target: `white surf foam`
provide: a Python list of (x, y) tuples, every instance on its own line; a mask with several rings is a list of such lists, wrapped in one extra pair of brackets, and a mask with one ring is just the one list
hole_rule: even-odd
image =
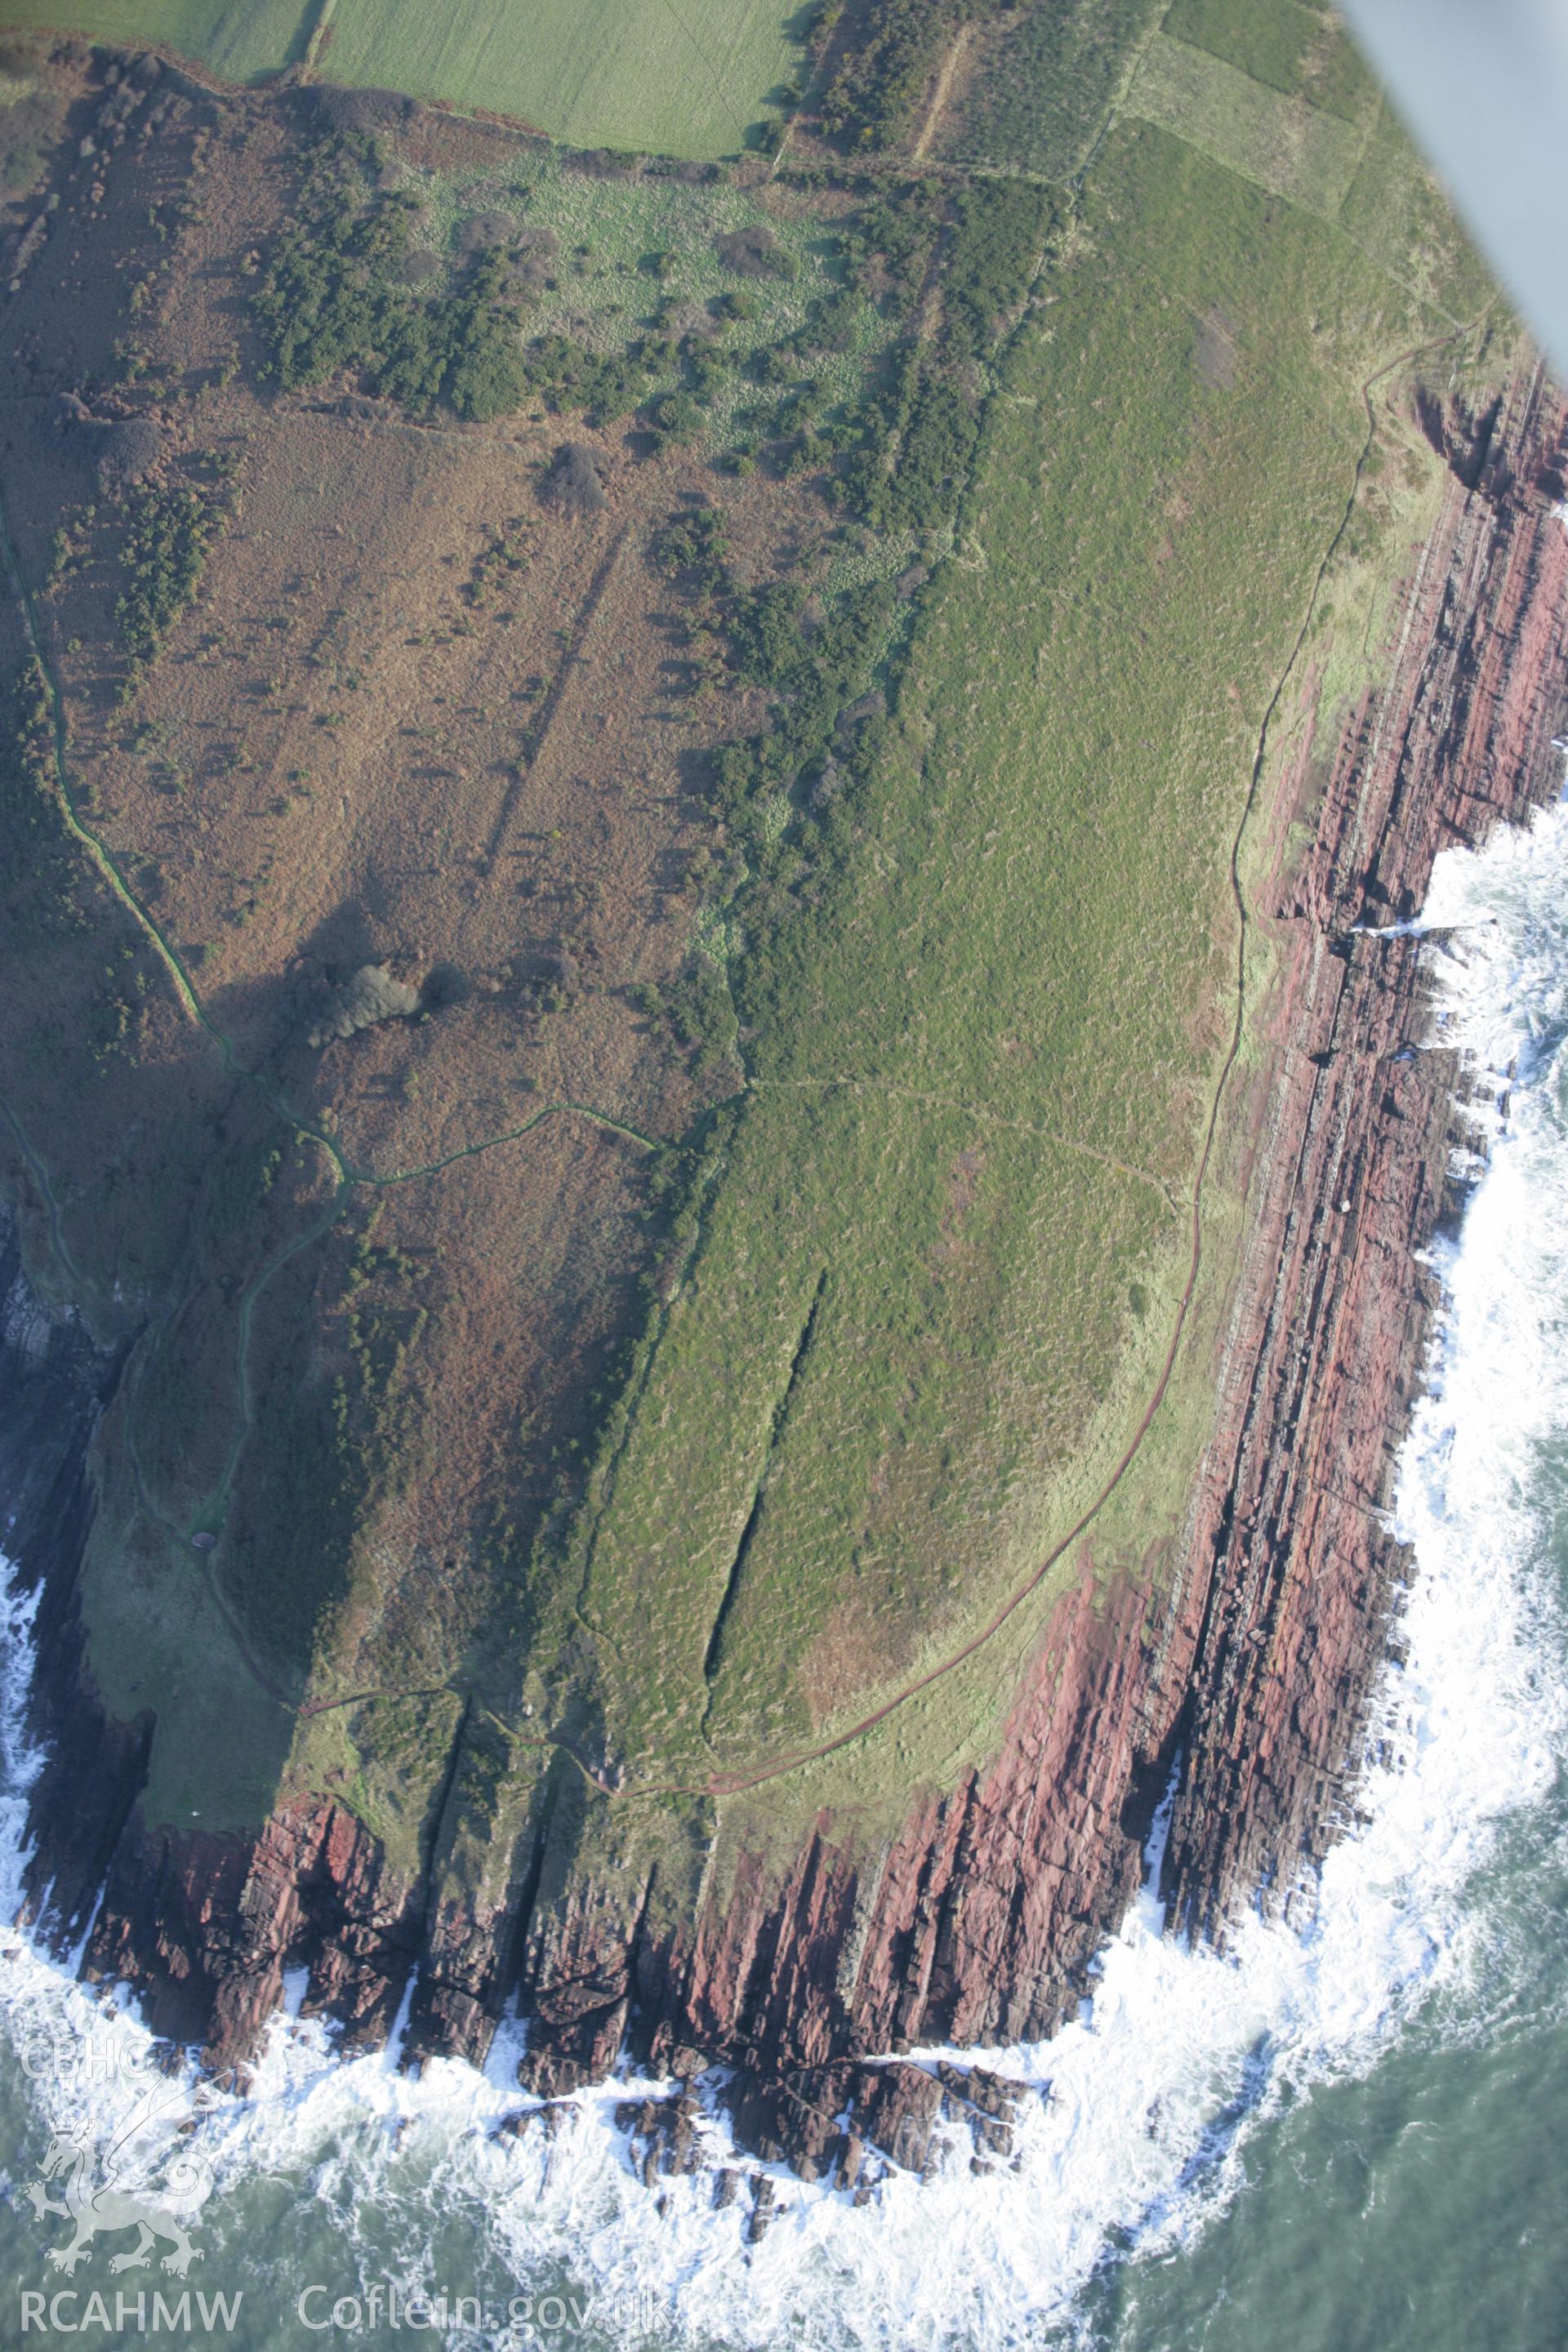
[[(871, 2208), (779, 2177), (780, 2218), (756, 2248), (742, 2243), (743, 2208), (711, 2210), (711, 2176), (664, 2183), (663, 2212), (632, 2176), (610, 2109), (640, 2086), (615, 2084), (582, 2096), (566, 2133), (496, 2139), (494, 2123), (515, 2106), (520, 2028), (503, 2029), (486, 2073), (445, 2063), (409, 2082), (382, 2056), (341, 2061), (321, 2028), (280, 2020), (249, 2098), (215, 2098), (200, 2132), (221, 2202), (262, 2173), (285, 2176), (331, 2215), (362, 2276), (440, 2285), (454, 2229), (518, 2281), (568, 2278), (593, 2291), (606, 2336), (685, 2337), (729, 2347), (956, 2345), (999, 2352), (1065, 2317), (1108, 2249), (1136, 2258), (1187, 2241), (1233, 2192), (1255, 2122), (1302, 2084), (1369, 2064), (1432, 1990), (1464, 1980), (1479, 1932), (1465, 1894), (1507, 1816), (1541, 1800), (1568, 1745), (1563, 1625), (1537, 1565), (1544, 1548), (1532, 1492), (1541, 1447), (1568, 1428), (1568, 814), (1558, 805), (1523, 832), (1440, 859), (1426, 914), (1442, 1038), (1461, 1046), (1483, 1077), (1476, 1113), (1491, 1143), (1458, 1243), (1436, 1253), (1450, 1300), (1424, 1399), (1401, 1458), (1396, 1521), (1418, 1559), (1401, 1628), (1407, 1661), (1385, 1672), (1357, 1829), (1331, 1853), (1305, 1924), (1243, 1923), (1226, 1958), (1170, 1940), (1147, 1890), (1101, 1958), (1091, 2003), (1053, 2042), (998, 2053), (993, 2062), (1044, 2088), (1020, 2118), (1017, 2168), (972, 2175), (967, 2140), (948, 2148), (937, 2180), (892, 2179)], [(100, 1999), (68, 1983), (12, 1937), (0, 1991), (11, 2034), (101, 2027)], [(39, 2084), (52, 2119), (86, 2117), (106, 2143), (123, 2126), (128, 2086), (69, 2079)], [(0, 1727), (13, 1790), (36, 1769), (17, 1734), (29, 1619), (15, 1608)], [(22, 1804), (14, 1793), (4, 1821), (14, 1889)], [(117, 2004), (112, 2031), (142, 2032)]]

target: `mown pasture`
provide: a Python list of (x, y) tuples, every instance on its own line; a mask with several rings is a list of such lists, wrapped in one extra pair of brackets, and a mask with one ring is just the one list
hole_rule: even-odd
[(519, 118), (565, 143), (703, 158), (738, 153), (768, 91), (789, 79), (801, 54), (785, 31), (786, 0), (555, 0), (542, 5), (502, 0), (453, 0), (435, 10), (414, 0), (337, 0), (318, 59), (322, 78), (395, 89)]
[(6, 29), (70, 30), (100, 42), (133, 47), (152, 44), (171, 47), (206, 66), (226, 79), (245, 83), (303, 61), (315, 10), (311, 0), (80, 0), (64, 7), (58, 0), (7, 0), (4, 19)]
[(231, 81), (250, 82), (308, 61), (318, 79), (383, 89), (518, 119), (565, 143), (700, 159), (738, 154), (752, 125), (769, 118), (767, 96), (800, 70), (802, 49), (789, 31), (787, 0), (457, 0), (435, 9), (413, 0), (87, 0), (65, 9), (55, 0), (13, 0), (5, 21), (13, 29), (69, 27), (104, 43), (168, 45)]

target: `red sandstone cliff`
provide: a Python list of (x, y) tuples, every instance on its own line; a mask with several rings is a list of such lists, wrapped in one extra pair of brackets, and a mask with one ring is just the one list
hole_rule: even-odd
[(1470, 449), (1450, 431), (1459, 478), (1411, 585), (1393, 677), (1354, 713), (1339, 746), (1310, 859), (1273, 914), (1292, 947), (1267, 1145), (1255, 1180), (1247, 1270), (1224, 1372), (1219, 1423), (1197, 1495), (1188, 1610), (1203, 1609), (1187, 1701), (1187, 1759), (1167, 1857), (1167, 1885), (1181, 1918), (1211, 1932), (1239, 1889), (1289, 1887), (1332, 1836), (1337, 1784), (1363, 1721), (1368, 1683), (1384, 1652), (1392, 1589), (1406, 1564), (1380, 1517), (1420, 1368), (1436, 1290), (1415, 1258), (1444, 1214), (1459, 1070), (1447, 1053), (1408, 1053), (1427, 1023), (1418, 941), (1377, 931), (1417, 911), (1438, 849), (1469, 841), (1558, 791), (1568, 608), (1568, 533), (1558, 512), (1565, 405), (1538, 374), (1519, 387)]
[[(426, 1891), (394, 1880), (364, 1831), (335, 1806), (298, 1806), (272, 1822), (256, 1846), (128, 1833), (118, 1839), (89, 1962), (142, 1982), (163, 2030), (205, 2037), (217, 2059), (243, 2053), (278, 1998), (284, 1965), (310, 1964), (313, 1999), (366, 2034), (383, 2034), (417, 1960), (416, 2042), (478, 2053), (514, 1990), (531, 2016), (529, 2084), (548, 2095), (607, 2070), (625, 2040), (680, 2075), (717, 2058), (741, 2070), (736, 2124), (749, 2144), (858, 2180), (865, 2141), (916, 2165), (944, 2097), (969, 2116), (980, 2150), (1005, 2154), (1009, 2091), (993, 2076), (857, 2063), (923, 2040), (980, 2044), (1048, 2032), (1137, 1882), (1141, 1839), (1173, 1751), (1184, 1759), (1164, 1888), (1183, 1921), (1211, 1934), (1253, 1889), (1289, 1890), (1331, 1835), (1403, 1563), (1381, 1517), (1433, 1302), (1414, 1255), (1443, 1214), (1458, 1071), (1442, 1053), (1411, 1054), (1426, 1018), (1417, 946), (1374, 929), (1419, 906), (1437, 849), (1521, 814), (1557, 784), (1551, 743), (1567, 692), (1568, 536), (1555, 514), (1568, 412), (1537, 373), (1477, 427), (1434, 409), (1424, 420), (1454, 470), (1447, 502), (1409, 588), (1391, 677), (1353, 713), (1336, 754), (1310, 857), (1256, 910), (1281, 943), (1269, 1088), (1258, 1112), (1246, 1252), (1224, 1354), (1216, 1428), (1196, 1484), (1184, 1561), (1157, 1593), (1126, 1583), (1106, 1597), (1087, 1580), (1063, 1601), (991, 1767), (919, 1805), (874, 1865), (826, 1814), (784, 1880), (744, 1860), (728, 1896), (671, 1937), (611, 1927), (587, 1901), (531, 1905), (518, 1920), (427, 1913)], [(64, 1749), (113, 1780), (83, 1697), (62, 1715), (71, 1648), (62, 1631), (44, 1671)], [(630, 2114), (652, 2168), (689, 2155), (687, 2103)], [(45, 1782), (37, 1883), (83, 1845), (52, 1816)]]

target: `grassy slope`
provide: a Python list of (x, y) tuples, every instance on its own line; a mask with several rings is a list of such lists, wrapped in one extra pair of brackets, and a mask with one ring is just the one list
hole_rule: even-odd
[[(967, 515), (968, 541), (922, 624), (872, 835), (850, 879), (801, 943), (752, 1050), (753, 1088), (693, 1281), (671, 1319), (584, 1557), (584, 1609), (604, 1639), (611, 1745), (636, 1776), (745, 1765), (866, 1712), (874, 1695), (958, 1647), (1076, 1517), (1131, 1432), (1153, 1383), (1188, 1265), (1184, 1205), (1227, 1023), (1236, 937), (1226, 870), (1261, 718), (1305, 616), (1317, 566), (1343, 514), (1365, 428), (1361, 379), (1440, 325), (1340, 236), (1152, 127), (1119, 127), (1089, 181), (1084, 246), (1016, 349)], [(839, 1793), (948, 1766), (1006, 1679), (982, 1659), (827, 1770)], [(1212, 1361), (1212, 1293), (1168, 1407), (1187, 1442), (1153, 1446), (1136, 1496), (1095, 1549), (1143, 1549), (1175, 1532)], [(762, 1499), (717, 1639), (714, 1621), (763, 1479)], [(1068, 1573), (1067, 1562), (1000, 1646), (1005, 1654)], [(780, 1410), (817, 1287), (808, 1349)], [(1215, 382), (1212, 319), (1227, 345)]]

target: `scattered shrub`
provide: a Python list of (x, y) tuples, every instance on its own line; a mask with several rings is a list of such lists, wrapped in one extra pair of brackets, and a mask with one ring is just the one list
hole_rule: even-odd
[(194, 598), (217, 520), (213, 500), (190, 487), (163, 488), (144, 483), (132, 489), (128, 499), (128, 527), (121, 554), (126, 581), (115, 606), (126, 650), (134, 662), (150, 658), (171, 624)]
[(635, 346), (622, 353), (596, 354), (560, 335), (537, 338), (525, 353), (528, 384), (556, 413), (580, 409), (599, 426), (634, 410), (647, 394), (648, 384), (645, 346)]

